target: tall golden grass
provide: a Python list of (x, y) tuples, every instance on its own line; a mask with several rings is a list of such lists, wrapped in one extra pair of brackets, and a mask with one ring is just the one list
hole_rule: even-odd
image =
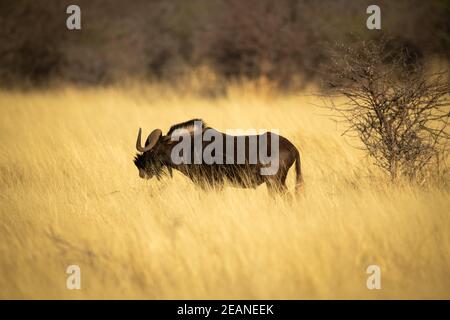
[[(92, 89), (69, 88), (39, 92), (0, 92), (0, 298), (100, 298), (217, 299), (244, 298), (248, 299), (349, 298), (361, 299), (384, 298), (450, 298), (450, 191), (445, 188), (391, 183), (363, 153), (351, 146), (358, 141), (340, 135), (341, 130), (321, 109), (313, 106), (317, 101), (309, 95), (277, 94), (262, 86), (230, 85), (224, 97), (202, 98), (194, 94), (165, 90), (158, 86), (129, 86)], [(291, 140), (301, 151), (305, 184), (304, 192), (290, 203), (280, 198), (270, 199), (265, 186), (252, 190), (228, 188), (222, 191), (201, 191), (179, 173), (160, 182), (140, 180), (132, 161), (137, 130), (141, 125), (146, 133), (157, 127), (166, 131), (170, 125), (199, 116), (213, 127), (224, 130), (228, 128), (279, 129), (281, 134)], [(81, 290), (66, 290), (66, 267), (73, 264), (81, 267)], [(381, 290), (368, 290), (366, 268), (374, 264), (381, 267)], [(294, 187), (293, 167), (288, 182), (290, 189)]]

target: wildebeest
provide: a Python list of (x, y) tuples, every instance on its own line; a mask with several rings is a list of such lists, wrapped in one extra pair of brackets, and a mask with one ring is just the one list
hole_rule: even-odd
[[(302, 182), (300, 155), (296, 147), (287, 139), (274, 133), (267, 132), (260, 135), (244, 135), (238, 136), (225, 134), (207, 126), (201, 119), (194, 119), (172, 126), (165, 136), (160, 129), (153, 130), (146, 139), (145, 146), (141, 147), (141, 128), (138, 133), (136, 147), (139, 152), (135, 157), (134, 162), (139, 171), (139, 177), (148, 179), (154, 176), (159, 180), (163, 176), (168, 174), (172, 177), (172, 169), (177, 170), (189, 178), (196, 184), (204, 188), (210, 187), (215, 188), (220, 188), (227, 182), (234, 186), (245, 188), (255, 188), (265, 182), (270, 192), (279, 192), (283, 193), (287, 191), (286, 180), (289, 168), (295, 163), (296, 179), (296, 190), (300, 189)], [(202, 140), (198, 146), (201, 148), (200, 152), (206, 151), (215, 140), (222, 140), (218, 143), (221, 148), (214, 149), (211, 154), (217, 160), (213, 163), (195, 162), (195, 156), (199, 154), (194, 142), (196, 137), (206, 137), (207, 132), (217, 138)], [(181, 130), (191, 138), (187, 149), (184, 162), (174, 161), (174, 151), (179, 141), (174, 141), (174, 136)], [(271, 159), (277, 159), (277, 168), (270, 174), (263, 174), (262, 170), (270, 165), (259, 156), (262, 149), (270, 151)], [(276, 141), (278, 144), (276, 150), (272, 150)], [(252, 152), (257, 155), (252, 161)]]

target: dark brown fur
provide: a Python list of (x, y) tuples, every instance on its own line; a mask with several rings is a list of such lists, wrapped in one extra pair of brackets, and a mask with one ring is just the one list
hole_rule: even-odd
[[(199, 119), (194, 119), (183, 123), (172, 126), (166, 136), (161, 136), (152, 150), (136, 155), (134, 162), (137, 167), (140, 171), (145, 172), (145, 178), (150, 178), (155, 176), (159, 179), (168, 173), (171, 175), (173, 169), (177, 170), (189, 178), (196, 184), (204, 188), (211, 187), (216, 188), (220, 188), (227, 182), (235, 186), (245, 188), (254, 188), (264, 183), (268, 186), (269, 190), (282, 193), (287, 191), (286, 180), (289, 168), (295, 163), (296, 177), (296, 191), (300, 188), (302, 181), (300, 154), (296, 147), (286, 138), (279, 136), (279, 168), (276, 174), (272, 175), (261, 175), (260, 170), (264, 165), (259, 161), (255, 164), (249, 164), (249, 146), (250, 136), (245, 136), (246, 164), (225, 164), (226, 160), (227, 154), (223, 154), (223, 164), (185, 164), (177, 165), (172, 162), (171, 157), (172, 148), (179, 142), (170, 140), (170, 135), (174, 130), (184, 128), (192, 128), (195, 121), (202, 121)], [(234, 163), (237, 163), (237, 137), (233, 135), (234, 143)], [(271, 134), (263, 133), (267, 135), (267, 147), (270, 151), (271, 139)], [(223, 150), (226, 150), (226, 134), (220, 133), (223, 137)], [(212, 142), (203, 141), (203, 149)], [(192, 142), (192, 159), (191, 163), (193, 163), (194, 145)], [(207, 129), (214, 129), (207, 127), (203, 122), (203, 131)], [(259, 140), (258, 141), (257, 149), (259, 152)]]

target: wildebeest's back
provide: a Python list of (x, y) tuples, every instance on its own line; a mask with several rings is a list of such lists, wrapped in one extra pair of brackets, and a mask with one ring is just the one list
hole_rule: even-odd
[[(195, 143), (191, 144), (191, 164), (183, 166), (180, 170), (196, 183), (219, 186), (227, 182), (233, 185), (242, 187), (253, 188), (267, 181), (272, 177), (261, 175), (261, 168), (271, 165), (262, 163), (260, 156), (260, 148), (263, 147), (262, 153), (268, 157), (279, 157), (279, 161), (281, 170), (285, 170), (289, 168), (295, 160), (293, 153), (292, 148), (296, 149), (288, 140), (281, 136), (268, 132), (261, 135), (231, 136), (220, 132), (214, 129), (208, 128), (208, 130), (214, 130), (213, 136), (220, 136), (222, 139), (222, 150), (211, 149), (211, 156), (216, 159), (221, 159), (220, 163), (207, 164), (202, 157), (202, 164), (195, 164)], [(279, 144), (275, 151), (278, 154), (271, 155), (272, 137), (275, 135), (278, 137)], [(212, 141), (202, 141), (202, 156), (205, 149), (216, 139), (212, 137)]]

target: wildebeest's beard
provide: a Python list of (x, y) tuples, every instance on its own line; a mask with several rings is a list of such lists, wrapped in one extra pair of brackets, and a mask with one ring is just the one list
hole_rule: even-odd
[(157, 155), (150, 151), (151, 152), (146, 152), (142, 154), (137, 154), (134, 159), (134, 163), (139, 170), (139, 174), (141, 178), (152, 178), (154, 175), (159, 181), (163, 177), (167, 175), (166, 169), (170, 170)]

